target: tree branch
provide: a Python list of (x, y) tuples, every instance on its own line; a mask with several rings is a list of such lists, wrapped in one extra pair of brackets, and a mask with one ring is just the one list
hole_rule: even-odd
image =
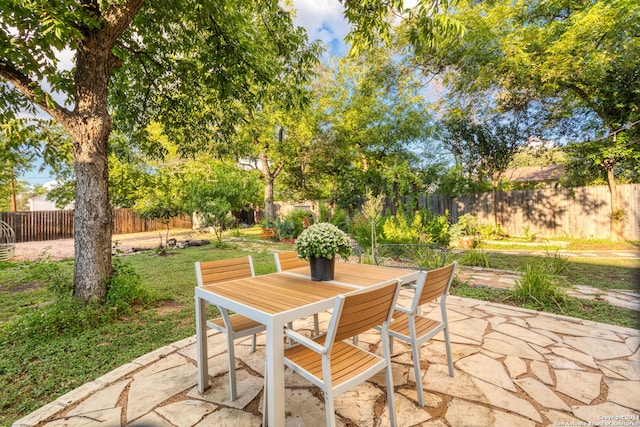
[(5, 62), (0, 62), (0, 76), (14, 85), (16, 89), (54, 118), (62, 124), (67, 123), (73, 114), (54, 100), (49, 93), (45, 92), (41, 87), (39, 83), (32, 80), (26, 75), (19, 71), (11, 65)]

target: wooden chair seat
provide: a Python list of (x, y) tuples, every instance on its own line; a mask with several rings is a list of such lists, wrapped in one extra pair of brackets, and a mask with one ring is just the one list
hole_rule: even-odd
[[(230, 321), (234, 332), (241, 332), (256, 328), (264, 330), (264, 325), (242, 315), (234, 314), (229, 316)], [(207, 321), (207, 326), (214, 328), (226, 328), (223, 317), (219, 317)]]

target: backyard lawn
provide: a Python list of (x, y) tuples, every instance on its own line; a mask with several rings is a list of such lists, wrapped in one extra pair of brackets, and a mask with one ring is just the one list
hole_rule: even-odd
[[(195, 334), (193, 294), (195, 283), (194, 262), (252, 255), (258, 275), (275, 271), (272, 251), (292, 249), (292, 245), (259, 239), (259, 229), (253, 229), (245, 234), (237, 233), (226, 238), (224, 248), (213, 245), (172, 250), (165, 256), (159, 256), (152, 251), (118, 257), (126, 263), (119, 269), (135, 271), (140, 274), (143, 287), (154, 292), (146, 304), (137, 304), (132, 312), (120, 311), (117, 304), (108, 309), (120, 314), (97, 312), (90, 318), (83, 318), (63, 304), (57, 304), (51, 289), (69, 279), (72, 269), (72, 260), (0, 263), (0, 390), (0, 425), (8, 425), (61, 395), (101, 375), (150, 351)], [(584, 284), (605, 289), (637, 289), (640, 276), (640, 260), (571, 258), (563, 275), (567, 284)], [(569, 299), (561, 310), (550, 305), (549, 310), (602, 322), (637, 328), (638, 313), (612, 307), (602, 301), (588, 302)], [(469, 287), (457, 281), (451, 293), (472, 298), (498, 301), (508, 304), (519, 304), (507, 292)], [(502, 269), (520, 269), (530, 257), (487, 253), (491, 267)]]

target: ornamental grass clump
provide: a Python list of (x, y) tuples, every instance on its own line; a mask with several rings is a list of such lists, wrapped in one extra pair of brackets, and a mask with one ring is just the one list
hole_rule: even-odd
[(323, 222), (311, 225), (300, 234), (296, 240), (294, 248), (299, 257), (309, 260), (313, 257), (333, 259), (336, 254), (341, 256), (346, 259), (351, 255), (352, 248), (350, 239), (348, 235), (337, 227), (332, 224)]

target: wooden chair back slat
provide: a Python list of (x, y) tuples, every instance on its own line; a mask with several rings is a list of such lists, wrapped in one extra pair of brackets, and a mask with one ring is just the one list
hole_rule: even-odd
[(196, 263), (196, 269), (199, 273), (198, 278), (198, 285), (200, 286), (212, 284), (224, 281), (239, 279), (253, 276), (253, 269), (251, 261), (251, 256), (231, 259), (202, 262)]
[(339, 341), (350, 338), (381, 325), (390, 318), (391, 309), (395, 301), (398, 285), (398, 281), (391, 281), (385, 285), (370, 291), (351, 294), (344, 297), (344, 301), (339, 321), (337, 327), (334, 341)]
[(308, 267), (310, 263), (306, 260), (298, 257), (296, 251), (277, 252), (276, 256), (279, 261), (279, 271), (285, 271), (301, 267)]
[(452, 279), (454, 269), (456, 264), (452, 263), (444, 267), (438, 269), (430, 270), (426, 273), (426, 279), (417, 305), (422, 305), (433, 301), (443, 295), (447, 293)]

